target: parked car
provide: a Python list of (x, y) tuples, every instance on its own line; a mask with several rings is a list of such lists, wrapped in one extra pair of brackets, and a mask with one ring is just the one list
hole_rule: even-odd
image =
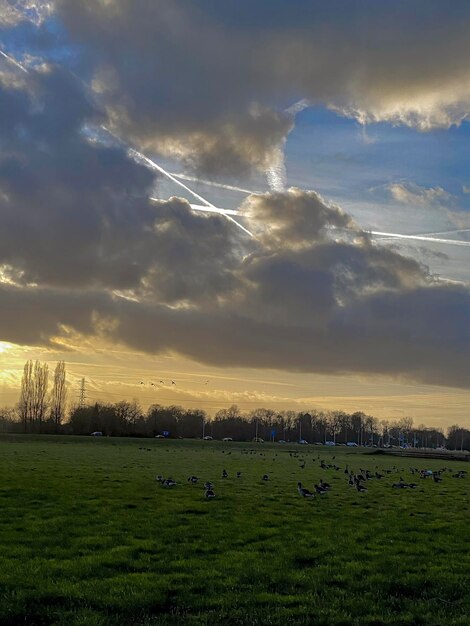
[(358, 447), (358, 444), (355, 442), (348, 441), (346, 445), (349, 447)]
[(95, 431), (91, 433), (91, 436), (98, 437), (104, 436), (102, 435), (104, 434), (100, 431)]
[(158, 434), (154, 436), (156, 437), (154, 438), (165, 438), (164, 435)]
[(203, 438), (206, 442), (207, 441), (213, 440), (213, 437), (211, 436), (206, 436)]
[(222, 439), (222, 441), (227, 442), (233, 441), (233, 438), (229, 437), (226, 437)]
[(327, 446), (334, 446), (337, 444), (333, 441), (326, 441), (325, 444)]
[(264, 441), (265, 440), (259, 437), (255, 437), (254, 439), (253, 437), (253, 442), (258, 443), (263, 443)]
[(308, 441), (304, 439), (300, 439), (299, 442), (299, 444), (308, 444)]
[(279, 440), (278, 443), (283, 444), (287, 443), (286, 442), (286, 441), (282, 439), (283, 440)]

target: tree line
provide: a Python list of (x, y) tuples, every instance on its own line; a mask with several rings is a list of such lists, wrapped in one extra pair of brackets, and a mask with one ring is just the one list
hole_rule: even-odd
[(111, 403), (96, 402), (85, 406), (71, 406), (67, 411), (67, 386), (65, 362), (59, 361), (51, 378), (47, 363), (27, 361), (24, 367), (18, 406), (0, 409), (0, 428), (1, 432), (52, 433), (87, 435), (97, 431), (109, 436), (126, 436), (184, 438), (212, 437), (216, 439), (230, 438), (241, 441), (250, 441), (256, 438), (266, 441), (293, 441), (305, 440), (311, 443), (353, 443), (361, 445), (425, 447), (430, 448), (447, 447), (453, 449), (470, 450), (470, 431), (457, 425), (451, 426), (445, 436), (442, 429), (422, 425), (414, 426), (412, 418), (404, 417), (398, 420), (377, 419), (362, 412), (349, 413), (342, 411), (279, 411), (263, 408), (245, 412), (235, 405), (218, 411), (212, 418), (203, 410), (153, 404), (145, 412), (136, 400)]

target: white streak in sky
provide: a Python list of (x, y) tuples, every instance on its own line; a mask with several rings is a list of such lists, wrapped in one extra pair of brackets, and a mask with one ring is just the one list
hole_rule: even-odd
[[(238, 211), (229, 209), (223, 209), (209, 206), (190, 203), (191, 208), (196, 211), (217, 213), (222, 215), (237, 216), (241, 214)], [(153, 202), (162, 202), (162, 198), (150, 197), (149, 199)]]
[[(252, 238), (256, 238), (253, 233), (232, 217), (241, 214), (237, 211), (218, 208), (179, 180), (179, 178), (193, 182), (197, 182), (251, 194), (256, 192), (228, 185), (201, 180), (182, 174), (172, 174), (152, 160), (133, 148), (128, 148), (128, 153), (135, 161), (140, 162), (161, 173), (199, 200), (204, 205), (190, 204), (192, 210), (217, 213), (224, 216)], [(373, 236), (385, 238), (395, 238), (405, 240), (412, 240), (466, 247), (470, 247), (470, 242), (458, 240), (438, 238), (429, 235), (452, 234), (462, 232), (470, 232), (470, 229), (457, 229), (452, 231), (445, 231), (438, 233), (432, 233), (420, 235), (408, 235), (375, 231), (367, 231)], [(275, 191), (281, 191), (285, 190), (286, 176), (283, 147), (280, 146), (274, 164), (266, 173), (271, 189)], [(308, 101), (302, 100), (286, 109), (287, 113), (294, 116), (301, 111), (309, 106)], [(0, 49), (0, 55), (28, 75), (30, 71), (15, 59)], [(101, 128), (111, 135), (122, 145), (128, 146), (124, 142), (107, 128), (103, 126)], [(157, 198), (149, 198), (154, 202)]]
[[(273, 161), (270, 166), (266, 171), (266, 176), (269, 187), (273, 191), (281, 192), (285, 190), (287, 186), (287, 174), (285, 162), (285, 150), (286, 138), (284, 138), (282, 142), (278, 147), (273, 157)], [(310, 106), (310, 102), (303, 98), (283, 111), (286, 114), (294, 120), (297, 114)]]
[(429, 242), (443, 244), (459, 246), (466, 247), (470, 247), (470, 242), (458, 240), (438, 238), (436, 237), (431, 237), (424, 235), (407, 235), (394, 233), (390, 233), (374, 231), (367, 231), (371, 235), (388, 238), (394, 238), (408, 240), (413, 240)]
[(191, 182), (199, 183), (204, 185), (216, 187), (223, 189), (234, 191), (246, 194), (260, 194), (264, 192), (249, 190), (244, 188), (202, 179), (192, 176), (186, 174), (172, 173), (173, 176), (181, 180), (185, 180)]
[[(132, 148), (130, 148), (127, 153), (138, 162), (142, 162), (152, 169), (157, 170), (175, 183), (183, 188), (199, 200), (203, 202), (204, 205), (212, 209), (217, 209), (214, 205), (204, 198), (192, 190), (159, 165), (152, 160), (136, 150)], [(229, 214), (223, 212), (224, 216), (252, 238), (255, 238), (254, 234), (251, 232)]]
[(4, 57), (6, 59), (11, 63), (24, 72), (28, 74), (29, 73), (27, 69), (15, 59), (9, 55), (4, 52), (4, 51), (0, 49), (0, 55)]
[(270, 166), (266, 171), (267, 182), (271, 190), (274, 191), (281, 192), (285, 190), (287, 183), (287, 175), (285, 163), (284, 145), (285, 141), (277, 148), (273, 158), (273, 161)]

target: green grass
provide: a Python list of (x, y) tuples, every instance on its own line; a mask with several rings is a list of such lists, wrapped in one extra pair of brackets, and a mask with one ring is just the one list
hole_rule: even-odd
[[(290, 454), (294, 446), (102, 438), (4, 436), (0, 441), (0, 625), (61, 624), (71, 626), (178, 624), (263, 624), (378, 625), (383, 624), (468, 625), (470, 612), (469, 565), (469, 480), (455, 480), (448, 471), (441, 485), (411, 477), (408, 467), (467, 469), (464, 462), (373, 456), (349, 449), (300, 448), (298, 459)], [(381, 481), (369, 481), (367, 494), (360, 494), (348, 486), (343, 471), (321, 470), (318, 458), (332, 460), (343, 468), (400, 468)], [(309, 488), (322, 477), (334, 487), (330, 494), (312, 501), (300, 498), (295, 488), (299, 479)], [(185, 481), (192, 473), (215, 482), (216, 500), (205, 501), (202, 486)], [(390, 485), (401, 475), (420, 484), (417, 490), (393, 490)], [(155, 474), (170, 475), (180, 483), (171, 491), (155, 484)], [(230, 473), (227, 480), (219, 478), (224, 467)], [(307, 459), (305, 470), (300, 468), (299, 457)], [(243, 471), (241, 480), (234, 478), (237, 470)], [(268, 472), (270, 482), (260, 480)]]

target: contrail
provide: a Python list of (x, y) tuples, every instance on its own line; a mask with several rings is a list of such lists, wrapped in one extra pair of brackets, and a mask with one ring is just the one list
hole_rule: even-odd
[[(191, 208), (196, 211), (217, 213), (222, 215), (237, 216), (241, 214), (238, 211), (229, 209), (223, 209), (209, 206), (190, 203)], [(162, 200), (161, 198), (151, 197), (149, 199), (154, 202), (161, 202)]]
[(181, 180), (187, 180), (185, 181), (200, 183), (204, 185), (216, 187), (223, 189), (234, 191), (246, 194), (260, 194), (264, 192), (251, 190), (235, 186), (202, 179), (192, 176), (186, 174), (172, 173), (173, 176)]
[(394, 233), (390, 233), (374, 231), (365, 231), (372, 235), (377, 236), (388, 238), (393, 238), (409, 240), (413, 240), (438, 243), (459, 246), (466, 247), (470, 247), (470, 242), (458, 240), (438, 238), (436, 237), (431, 237), (424, 235), (407, 235)]
[(0, 49), (0, 55), (4, 57), (6, 59), (11, 63), (24, 72), (28, 74), (29, 73), (27, 69), (20, 63), (15, 59), (9, 55), (4, 52), (4, 51)]
[(431, 237), (437, 235), (446, 235), (455, 234), (463, 232), (470, 232), (470, 228), (466, 228), (462, 229), (457, 229), (446, 231), (427, 233), (419, 233), (420, 236), (427, 236)]
[[(252, 238), (255, 238), (254, 234), (232, 217), (231, 213), (223, 210), (218, 209), (207, 200), (195, 192), (162, 167), (152, 160), (133, 148), (128, 148), (128, 153), (130, 157), (137, 161), (142, 162), (151, 168), (158, 171), (191, 194), (209, 208), (224, 215), (227, 219), (233, 223)], [(0, 49), (0, 54), (10, 62), (27, 74), (30, 72), (22, 65), (3, 51)], [(106, 127), (102, 126), (103, 129), (117, 139), (122, 144), (126, 145), (121, 139), (117, 137), (110, 131)], [(195, 210), (200, 210), (203, 208), (201, 207)]]
[[(152, 169), (157, 170), (199, 200), (204, 205), (198, 205), (190, 202), (192, 210), (211, 212), (221, 214), (252, 238), (256, 238), (254, 234), (232, 217), (241, 214), (237, 211), (218, 208), (179, 180), (180, 179), (201, 183), (250, 194), (257, 192), (233, 186), (201, 180), (184, 174), (172, 174), (154, 161), (133, 148), (128, 148), (128, 154), (135, 160), (143, 163)], [(408, 235), (375, 231), (367, 231), (372, 235), (380, 237), (422, 241), (465, 247), (470, 247), (470, 242), (434, 237), (429, 235), (453, 234), (460, 232), (470, 232), (470, 229), (455, 229), (457, 230), (417, 235)], [(280, 146), (276, 163), (266, 172), (271, 189), (279, 191), (284, 189), (285, 173), (284, 153)], [(307, 101), (302, 100), (286, 109), (286, 113), (294, 116), (309, 105)], [(0, 49), (0, 55), (28, 75), (30, 71), (15, 59)], [(107, 132), (123, 145), (128, 145), (103, 125), (101, 128)], [(151, 197), (151, 202), (159, 199)]]
[[(278, 147), (274, 156), (274, 161), (265, 172), (268, 184), (271, 190), (280, 192), (284, 191), (287, 185), (287, 174), (285, 160), (285, 150), (286, 138), (284, 138)], [(309, 102), (305, 99), (302, 99), (292, 105), (283, 111), (290, 117), (295, 120), (296, 115), (310, 106)]]
[[(133, 148), (129, 148), (128, 153), (134, 160), (142, 162), (150, 167), (150, 168), (158, 171), (170, 179), (176, 184), (183, 188), (199, 200), (207, 207), (211, 209), (218, 209), (213, 204), (192, 190), (187, 186), (176, 178), (174, 176), (152, 160)], [(229, 214), (220, 210), (218, 212), (222, 212), (226, 218), (237, 226), (243, 231), (251, 237), (255, 238), (254, 234), (251, 232)]]

